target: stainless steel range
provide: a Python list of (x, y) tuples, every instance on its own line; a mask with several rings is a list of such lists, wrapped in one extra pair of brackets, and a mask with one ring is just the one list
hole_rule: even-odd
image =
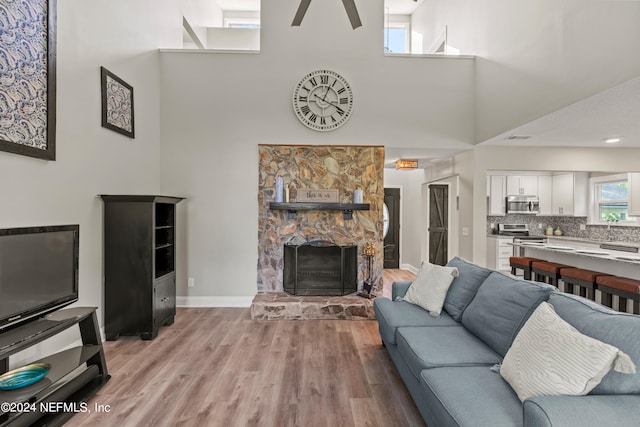
[(498, 235), (515, 236), (520, 237), (524, 237), (529, 236), (529, 230), (527, 224), (506, 224), (498, 223)]
[[(531, 236), (527, 224), (498, 224), (498, 235), (513, 236), (513, 242), (518, 243), (523, 241), (545, 243), (547, 242), (547, 238), (543, 236)], [(524, 248), (514, 246), (513, 251), (514, 256), (524, 256)]]

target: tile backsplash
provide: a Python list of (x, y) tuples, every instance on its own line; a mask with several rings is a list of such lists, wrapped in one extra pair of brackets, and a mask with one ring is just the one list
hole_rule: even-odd
[[(544, 235), (545, 230), (548, 226), (552, 226), (554, 230), (559, 227), (564, 236), (583, 238), (592, 240), (637, 243), (640, 242), (640, 226), (625, 226), (613, 224), (609, 227), (606, 225), (587, 225), (587, 217), (547, 216), (543, 216), (511, 214), (501, 216), (487, 216), (487, 234), (494, 234), (497, 230), (499, 223), (514, 224), (527, 224), (531, 235)], [(585, 230), (580, 229), (581, 224), (585, 226)], [(494, 229), (491, 228), (491, 224), (494, 224)]]

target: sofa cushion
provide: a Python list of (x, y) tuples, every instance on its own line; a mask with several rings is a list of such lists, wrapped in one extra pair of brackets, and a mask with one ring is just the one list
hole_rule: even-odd
[(501, 377), (498, 373), (492, 372), (488, 366), (477, 366), (475, 367), (443, 367), (425, 370), (421, 374), (421, 386), (425, 396), (426, 404), (430, 411), (431, 420), (427, 419), (428, 425), (441, 426), (474, 426), (511, 427), (523, 425), (522, 404), (511, 388)]
[[(553, 293), (548, 300), (558, 315), (582, 333), (591, 337), (615, 346), (625, 353), (630, 356), (635, 365), (640, 368), (640, 316), (614, 311), (589, 300), (574, 295), (559, 293)], [(636, 373), (632, 375), (611, 371), (605, 376), (597, 387), (590, 394), (640, 394), (640, 369), (636, 369)]]
[(624, 426), (637, 426), (640, 419), (640, 395), (590, 395), (586, 396), (541, 396), (528, 399), (523, 404), (524, 426), (546, 427), (559, 426), (609, 426), (613, 427)]
[(436, 317), (440, 315), (449, 288), (453, 279), (459, 275), (457, 268), (437, 265), (424, 261), (420, 270), (417, 274), (415, 279), (407, 291), (403, 299), (407, 302), (417, 305), (428, 311), (430, 315)]
[(462, 317), (463, 312), (474, 297), (479, 287), (492, 272), (492, 270), (478, 266), (458, 257), (453, 257), (446, 265), (450, 267), (456, 267), (460, 273), (452, 282), (446, 297), (444, 304), (444, 310), (452, 316), (455, 320), (460, 321)]
[(463, 313), (462, 322), (466, 328), (485, 342), (499, 354), (504, 356), (522, 326), (541, 302), (547, 300), (549, 295), (555, 288), (549, 285), (517, 279), (494, 271), (485, 281), (479, 289), (474, 299)]
[(524, 324), (504, 358), (500, 372), (503, 377), (512, 387), (522, 401), (535, 396), (570, 395), (585, 395), (595, 388), (610, 369), (628, 372), (635, 372), (635, 368), (629, 357), (613, 346), (582, 334), (556, 314), (551, 305), (543, 301)]
[(459, 326), (459, 323), (452, 319), (447, 313), (443, 313), (438, 317), (432, 317), (423, 309), (412, 304), (402, 301), (392, 301), (386, 298), (379, 297), (374, 300), (373, 307), (379, 326), (380, 333), (385, 344), (396, 345), (396, 331), (399, 327), (406, 326)]
[(461, 326), (456, 327), (404, 327), (398, 328), (397, 335), (398, 350), (414, 375), (418, 379), (422, 370), (443, 366), (463, 366), (492, 365), (500, 362), (503, 358), (492, 350), (483, 342)]

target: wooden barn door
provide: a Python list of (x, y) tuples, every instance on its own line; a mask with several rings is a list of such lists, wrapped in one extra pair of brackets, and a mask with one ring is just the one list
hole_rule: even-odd
[(438, 185), (434, 184), (429, 186), (429, 226), (428, 230), (429, 240), (429, 262), (433, 264), (444, 265), (448, 262), (448, 206), (449, 202), (448, 197), (448, 185)]

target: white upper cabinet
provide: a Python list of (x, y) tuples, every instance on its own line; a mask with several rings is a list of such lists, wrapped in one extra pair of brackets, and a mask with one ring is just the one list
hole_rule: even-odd
[(539, 215), (549, 215), (553, 213), (552, 200), (553, 188), (551, 175), (541, 175), (537, 177), (538, 179), (538, 187), (539, 209)]
[(505, 202), (505, 176), (499, 175), (490, 175), (487, 183), (488, 191), (488, 207), (487, 205), (488, 215), (505, 215), (506, 211)]
[(529, 195), (538, 196), (538, 176), (532, 175), (525, 175), (521, 176), (506, 176), (506, 196), (517, 195)]
[(587, 216), (588, 208), (588, 173), (584, 172), (575, 172), (571, 173), (563, 173), (552, 176), (552, 215), (581, 216)]
[(640, 216), (640, 173), (628, 173), (628, 214), (631, 216)]

